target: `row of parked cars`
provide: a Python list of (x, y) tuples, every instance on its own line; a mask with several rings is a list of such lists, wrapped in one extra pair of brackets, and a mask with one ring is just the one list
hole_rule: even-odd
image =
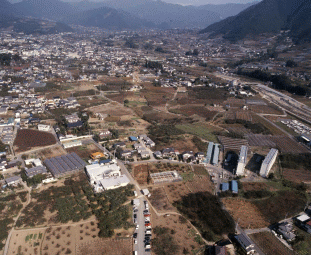
[[(144, 230), (145, 228), (144, 235), (144, 244), (145, 252), (151, 252), (151, 245), (152, 233), (151, 218), (150, 220), (151, 215), (149, 210), (149, 206), (147, 201), (144, 201), (144, 209), (143, 213), (144, 217)], [(139, 226), (138, 222), (137, 213), (139, 212), (137, 208), (135, 206), (133, 209), (134, 214), (133, 215), (133, 220), (135, 225), (136, 223), (136, 230), (138, 230), (140, 226)], [(133, 235), (135, 245), (136, 244), (138, 243), (138, 238), (137, 240), (138, 234), (136, 231)], [(135, 255), (138, 254), (137, 250), (136, 252), (135, 250), (134, 253)]]

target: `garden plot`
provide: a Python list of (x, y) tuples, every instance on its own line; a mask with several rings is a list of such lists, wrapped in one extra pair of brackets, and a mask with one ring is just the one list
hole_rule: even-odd
[(222, 136), (218, 136), (218, 138), (221, 144), (223, 145), (225, 151), (226, 150), (235, 150), (240, 151), (242, 145), (249, 147), (248, 141), (245, 139), (238, 139), (227, 137)]
[(298, 183), (304, 182), (309, 183), (311, 182), (311, 174), (310, 170), (296, 169), (283, 169), (283, 177), (288, 180)]
[(279, 241), (271, 232), (259, 232), (261, 233), (257, 233), (250, 235), (250, 237), (260, 248), (266, 255), (294, 255), (295, 253), (287, 248), (284, 244)]
[(193, 179), (193, 180), (190, 181), (186, 183), (186, 185), (192, 193), (201, 192), (206, 192), (213, 193), (213, 188), (214, 190), (213, 184), (212, 184), (209, 176), (205, 175), (201, 176), (195, 175)]
[(187, 195), (191, 192), (185, 183), (178, 183), (174, 184), (167, 185), (163, 187), (166, 193), (169, 200), (172, 204), (177, 201), (181, 200), (183, 196)]

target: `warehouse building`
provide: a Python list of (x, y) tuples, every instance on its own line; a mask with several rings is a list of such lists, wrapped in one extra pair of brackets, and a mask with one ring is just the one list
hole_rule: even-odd
[(231, 183), (230, 188), (231, 186), (231, 190), (233, 194), (238, 194), (238, 182), (234, 180), (232, 180)]
[(57, 178), (61, 176), (65, 175), (81, 170), (83, 170), (86, 165), (86, 163), (75, 153), (72, 153), (64, 155), (48, 159), (45, 160), (44, 163), (53, 176)]
[(262, 163), (260, 171), (260, 175), (265, 178), (267, 178), (270, 172), (273, 165), (274, 164), (278, 154), (278, 150), (273, 148), (272, 148), (267, 155)]
[(247, 157), (248, 147), (244, 145), (242, 145), (241, 148), (238, 162), (237, 166), (236, 175), (240, 176), (245, 175), (245, 171), (246, 161)]
[(208, 164), (209, 164), (212, 157), (213, 149), (214, 148), (214, 144), (213, 142), (209, 142), (207, 152), (206, 158), (204, 162)]
[(215, 144), (214, 146), (214, 150), (212, 162), (213, 165), (218, 165), (219, 155), (220, 150), (219, 149), (219, 144)]

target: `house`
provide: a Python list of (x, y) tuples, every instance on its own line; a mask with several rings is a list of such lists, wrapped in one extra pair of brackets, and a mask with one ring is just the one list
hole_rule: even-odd
[(97, 152), (93, 153), (90, 155), (91, 159), (96, 160), (94, 159), (99, 159), (105, 157), (105, 155), (101, 152)]
[(120, 152), (120, 157), (122, 158), (126, 158), (131, 156), (132, 154), (132, 152), (128, 150), (125, 150)]
[(170, 147), (171, 148), (166, 148), (162, 150), (162, 153), (163, 157), (169, 157), (175, 155), (175, 149)]
[(150, 155), (148, 151), (144, 150), (145, 151), (141, 151), (140, 154), (142, 159), (150, 158)]
[(83, 122), (82, 121), (78, 121), (76, 122), (68, 123), (67, 126), (68, 129), (77, 128), (81, 128), (83, 126)]
[(6, 179), (5, 178), (5, 182), (6, 182), (8, 186), (16, 186), (22, 182), (22, 178), (19, 176), (12, 176), (14, 177), (10, 177)]
[(201, 161), (202, 160), (203, 160), (205, 155), (204, 154), (203, 152), (197, 152), (195, 155), (196, 159)]
[(241, 246), (246, 253), (247, 255), (250, 254), (255, 254), (256, 252), (254, 244), (245, 234), (239, 234), (241, 235), (236, 235), (235, 238), (237, 241)]
[(293, 230), (293, 225), (291, 223), (285, 222), (283, 222), (279, 224), (276, 230), (280, 235), (282, 235), (285, 240), (290, 242), (294, 240), (296, 237)]
[(113, 148), (119, 148), (117, 147), (123, 148), (127, 147), (126, 146), (125, 142), (119, 142), (114, 144), (113, 143)]
[(38, 174), (46, 174), (48, 173), (46, 167), (42, 166), (36, 166), (38, 167), (34, 167), (29, 169), (25, 169), (25, 172), (28, 178), (31, 178)]
[(194, 155), (193, 151), (186, 151), (182, 153), (182, 155), (183, 161), (187, 161), (190, 157), (194, 156)]
[(101, 139), (103, 139), (108, 138), (112, 136), (112, 133), (108, 130), (102, 130), (104, 131), (100, 132), (99, 137)]
[(159, 151), (155, 151), (154, 153), (154, 157), (158, 159), (162, 159), (162, 153)]

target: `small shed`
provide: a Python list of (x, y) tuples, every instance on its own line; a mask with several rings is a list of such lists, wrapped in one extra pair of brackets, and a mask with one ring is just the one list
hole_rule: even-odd
[(222, 191), (228, 191), (229, 189), (229, 183), (222, 183), (221, 186)]
[(238, 185), (237, 181), (233, 180), (231, 182), (231, 189), (232, 193), (233, 193), (237, 194), (238, 192)]

